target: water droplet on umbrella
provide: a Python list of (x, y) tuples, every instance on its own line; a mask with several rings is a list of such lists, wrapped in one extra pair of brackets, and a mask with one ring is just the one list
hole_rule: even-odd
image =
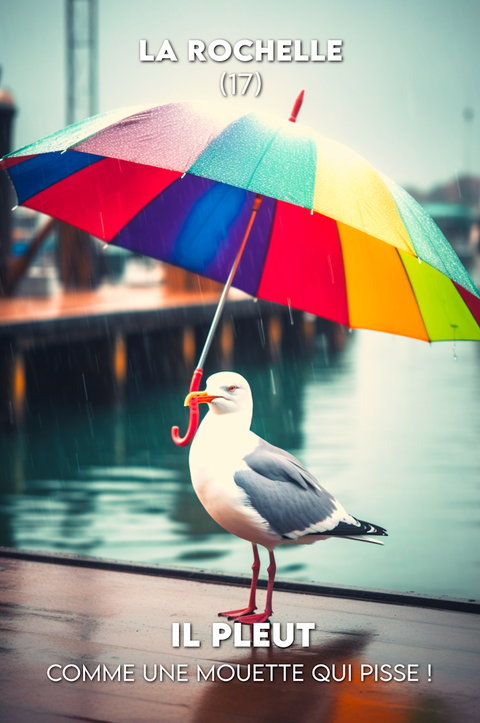
[(421, 264), (421, 260), (419, 256), (418, 259), (419, 264)]
[(65, 149), (61, 151), (61, 155), (62, 155), (69, 149)]
[(453, 356), (455, 362), (457, 360), (456, 349), (456, 331), (457, 325), (455, 324), (451, 324), (451, 326), (453, 330)]
[(11, 209), (11, 211), (15, 211), (18, 207), (18, 205), (14, 205)]

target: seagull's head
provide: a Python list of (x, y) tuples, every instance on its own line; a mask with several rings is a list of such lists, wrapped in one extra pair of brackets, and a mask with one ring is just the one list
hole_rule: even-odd
[(192, 392), (188, 394), (185, 400), (185, 405), (189, 406), (191, 399), (196, 398), (199, 403), (208, 403), (210, 411), (217, 415), (230, 414), (243, 414), (248, 415), (251, 419), (253, 408), (253, 402), (250, 387), (246, 379), (239, 374), (234, 372), (220, 372), (208, 377), (206, 385), (206, 390), (202, 392)]

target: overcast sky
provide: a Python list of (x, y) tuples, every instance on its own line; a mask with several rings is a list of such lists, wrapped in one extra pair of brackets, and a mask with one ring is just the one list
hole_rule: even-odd
[[(358, 151), (381, 171), (402, 185), (413, 184), (424, 188), (467, 170), (480, 174), (480, 0), (270, 0), (220, 3), (215, 0), (99, 0), (99, 45), (98, 74), (100, 111), (131, 105), (189, 99), (222, 100), (218, 84), (222, 72), (260, 71), (264, 83), (261, 95), (230, 98), (222, 102), (272, 111), (287, 118), (299, 89), (305, 88), (306, 96), (299, 120)], [(22, 146), (65, 125), (65, 0), (0, 0), (0, 63), (3, 68), (2, 86), (12, 90), (19, 108), (15, 123), (14, 147)], [(207, 43), (221, 37), (233, 43), (240, 39), (302, 39), (307, 46), (312, 38), (324, 45), (328, 39), (343, 39), (343, 63), (241, 63), (233, 59), (225, 63), (188, 63), (187, 40), (200, 39)], [(176, 63), (139, 63), (139, 39), (146, 39), (155, 54), (166, 37), (170, 40), (180, 60)], [(476, 113), (470, 125), (472, 154), (466, 162), (467, 137), (463, 111), (468, 106)]]

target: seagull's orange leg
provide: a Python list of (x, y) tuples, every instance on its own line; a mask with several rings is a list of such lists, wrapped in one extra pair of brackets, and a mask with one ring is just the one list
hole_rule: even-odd
[(260, 568), (260, 559), (257, 546), (256, 544), (252, 543), (254, 557), (254, 561), (252, 567), (253, 572), (248, 607), (243, 609), (221, 612), (217, 615), (226, 617), (230, 619), (237, 618), (250, 615), (256, 608), (256, 591)]
[(273, 613), (272, 606), (272, 599), (274, 582), (276, 571), (276, 565), (274, 555), (272, 551), (270, 551), (270, 564), (268, 568), (268, 581), (266, 601), (266, 607), (264, 613), (249, 615), (237, 618), (238, 622), (249, 624), (266, 622)]

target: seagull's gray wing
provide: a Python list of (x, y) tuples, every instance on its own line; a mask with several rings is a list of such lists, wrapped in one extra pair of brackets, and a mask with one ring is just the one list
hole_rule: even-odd
[(245, 467), (235, 472), (234, 477), (235, 483), (244, 490), (252, 506), (276, 533), (287, 539), (295, 539), (308, 535), (321, 535), (352, 536), (371, 534), (381, 535), (385, 533), (383, 529), (358, 520), (349, 515), (337, 501), (295, 457), (259, 438), (258, 446), (244, 458)]

